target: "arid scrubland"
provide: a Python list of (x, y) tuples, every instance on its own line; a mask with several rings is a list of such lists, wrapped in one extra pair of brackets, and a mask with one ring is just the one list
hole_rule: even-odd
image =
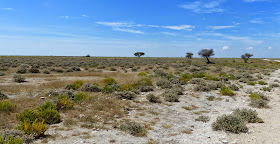
[[(15, 143), (147, 143), (151, 144), (164, 143), (245, 143), (244, 132), (249, 136), (253, 135), (251, 129), (266, 123), (265, 111), (270, 111), (279, 100), (279, 83), (280, 79), (277, 72), (280, 67), (280, 63), (274, 60), (250, 59), (246, 64), (242, 58), (211, 58), (211, 64), (207, 64), (205, 59), (199, 58), (162, 58), (82, 57), (38, 57), (2, 56), (0, 60), (0, 122), (1, 132), (0, 143), (11, 141)], [(244, 139), (239, 140), (239, 136)]]

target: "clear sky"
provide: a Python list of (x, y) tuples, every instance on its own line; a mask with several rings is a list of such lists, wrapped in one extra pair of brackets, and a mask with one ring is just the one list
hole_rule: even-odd
[(254, 54), (254, 57), (280, 58), (280, 0), (0, 0), (0, 55), (47, 55), (84, 56), (88, 54), (92, 56), (133, 56), (134, 52), (141, 51), (145, 52), (147, 57), (178, 57), (185, 56), (185, 52), (193, 52), (196, 57), (199, 50), (205, 48), (212, 48), (215, 52), (215, 57), (237, 57), (246, 52)]

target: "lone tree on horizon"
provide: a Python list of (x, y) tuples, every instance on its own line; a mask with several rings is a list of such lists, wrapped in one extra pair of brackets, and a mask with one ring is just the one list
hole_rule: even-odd
[(245, 63), (249, 63), (247, 62), (249, 58), (253, 56), (253, 55), (249, 53), (245, 53), (244, 55), (241, 55), (241, 58), (245, 60), (244, 61)]
[(133, 54), (136, 56), (139, 57), (146, 55), (145, 54), (144, 52), (137, 52)]
[(193, 53), (189, 52), (187, 53), (186, 54), (186, 58), (187, 58), (191, 59), (193, 55)]
[(207, 60), (207, 64), (211, 64), (212, 63), (209, 59), (210, 57), (214, 55), (214, 53), (213, 49), (204, 49), (200, 50), (198, 54), (202, 57), (206, 58)]

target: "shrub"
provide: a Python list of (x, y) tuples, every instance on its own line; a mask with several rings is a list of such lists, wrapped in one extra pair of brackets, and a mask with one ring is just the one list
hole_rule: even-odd
[(6, 73), (0, 72), (0, 76), (4, 76), (5, 74)]
[(50, 72), (46, 70), (42, 72), (45, 74), (50, 74)]
[(140, 92), (148, 92), (153, 91), (153, 87), (151, 86), (139, 86), (136, 88), (140, 90)]
[(5, 112), (11, 112), (15, 110), (16, 106), (16, 105), (11, 103), (10, 101), (6, 100), (0, 100), (0, 111)]
[(80, 88), (81, 88), (81, 86), (85, 83), (83, 81), (79, 80), (76, 81), (72, 84), (67, 85), (65, 89), (72, 90), (76, 90)]
[(273, 87), (267, 86), (269, 87), (265, 87), (261, 88), (261, 90), (266, 91), (267, 91), (271, 92), (272, 88)]
[(28, 121), (32, 122), (36, 120), (37, 119), (41, 120), (40, 119), (39, 117), (40, 117), (38, 112), (34, 110), (28, 109), (27, 109), (25, 110), (21, 113), (19, 114), (17, 118), (18, 118), (18, 120), (22, 121), (20, 122)]
[(251, 81), (250, 81), (246, 84), (251, 85), (255, 85), (255, 82)]
[(38, 137), (41, 136), (43, 136), (45, 132), (48, 128), (49, 127), (45, 125), (44, 122), (45, 121), (38, 121), (37, 119), (33, 122), (26, 120), (19, 125), (21, 126), (18, 126), (18, 129), (22, 131), (26, 134), (31, 135), (29, 134), (33, 134)]
[(56, 109), (56, 104), (55, 106), (52, 102), (48, 101), (46, 101), (38, 107), (37, 110), (41, 112), (42, 111), (44, 111), (48, 109)]
[(229, 85), (229, 88), (234, 91), (239, 91), (239, 87), (237, 85), (233, 84)]
[(40, 70), (37, 68), (30, 68), (29, 71), (31, 73), (40, 73)]
[(168, 75), (166, 73), (159, 69), (158, 69), (154, 71), (156, 76), (164, 77)]
[(218, 117), (216, 121), (212, 123), (212, 129), (216, 131), (219, 130), (227, 131), (230, 132), (237, 133), (237, 134), (242, 132), (244, 133), (248, 132), (248, 129), (245, 124), (241, 117), (233, 114), (229, 115), (225, 115)]
[(74, 101), (77, 102), (83, 101), (89, 99), (89, 95), (86, 94), (82, 92), (78, 93), (74, 96)]
[(16, 73), (21, 74), (25, 74), (27, 72), (27, 68), (23, 67), (20, 67), (17, 71)]
[(235, 111), (234, 109), (234, 114), (239, 116), (247, 123), (260, 123), (264, 121), (260, 118), (258, 116), (257, 112), (250, 109), (243, 109), (239, 110), (241, 109), (236, 109)]
[(154, 94), (148, 94), (146, 97), (147, 100), (152, 103), (161, 103), (160, 97), (155, 96)]
[(14, 81), (18, 83), (21, 83), (26, 82), (24, 77), (21, 75), (14, 75)]
[(48, 124), (55, 124), (60, 122), (61, 121), (60, 119), (60, 115), (56, 109), (53, 109), (49, 108), (43, 111), (40, 111), (39, 114), (42, 119)]
[(5, 139), (5, 138), (0, 135), (0, 144), (23, 144), (23, 140), (19, 137), (17, 138), (10, 135)]
[(279, 87), (279, 84), (275, 83), (273, 83), (268, 86), (272, 88)]
[(138, 76), (147, 76), (149, 75), (145, 72), (142, 72), (138, 73)]
[(121, 130), (125, 131), (134, 136), (140, 137), (145, 136), (146, 136), (147, 131), (146, 131), (145, 127), (140, 124), (133, 122), (128, 122), (126, 123), (121, 125), (120, 128)]
[(101, 89), (102, 93), (113, 93), (115, 91), (115, 87), (114, 87), (110, 85), (105, 85), (107, 86), (103, 87), (102, 91)]
[(222, 95), (233, 96), (236, 94), (229, 88), (225, 86), (222, 86), (220, 91)]
[(190, 80), (189, 83), (194, 84), (200, 84), (204, 82), (203, 79), (199, 78), (194, 78)]
[(268, 101), (261, 99), (251, 99), (251, 101), (249, 105), (253, 107), (260, 108), (267, 108), (268, 106)]
[(215, 100), (215, 96), (210, 96), (206, 98), (208, 99), (206, 100), (210, 101), (214, 101)]
[(128, 91), (122, 91), (124, 92), (120, 92), (116, 93), (116, 97), (120, 99), (125, 99), (132, 100), (136, 98), (137, 96), (134, 92)]
[(105, 82), (105, 85), (110, 85), (117, 84), (117, 82), (114, 78), (110, 77), (109, 78), (105, 78), (103, 81), (104, 84)]
[(172, 87), (172, 83), (167, 79), (162, 79), (156, 83), (156, 85), (164, 89), (165, 88), (171, 88)]
[(197, 121), (207, 122), (211, 119), (207, 116), (200, 116), (194, 120)]
[(252, 93), (248, 96), (252, 99), (260, 99), (260, 96), (256, 93)]
[(0, 100), (8, 99), (8, 97), (1, 89), (0, 92)]
[(120, 87), (118, 89), (118, 91), (129, 91), (133, 90), (133, 86), (135, 85), (129, 84), (124, 84), (120, 85)]
[(101, 90), (97, 85), (93, 85), (87, 84), (85, 85), (83, 85), (81, 89), (82, 91), (91, 92), (101, 92)]
[(264, 81), (259, 81), (258, 84), (262, 85), (266, 85), (269, 84)]
[(180, 78), (180, 79), (186, 83), (192, 78), (192, 75), (188, 73), (184, 73), (186, 74), (182, 74)]
[(151, 79), (147, 78), (143, 78), (139, 80), (136, 84), (136, 85), (141, 86), (153, 86), (152, 81)]
[(179, 102), (179, 96), (175, 93), (170, 92), (166, 92), (162, 95), (164, 96), (164, 100), (168, 102)]
[(59, 101), (56, 102), (56, 106), (57, 110), (65, 110), (72, 109), (74, 105), (74, 103), (68, 99), (70, 98), (68, 97), (64, 97), (57, 100)]

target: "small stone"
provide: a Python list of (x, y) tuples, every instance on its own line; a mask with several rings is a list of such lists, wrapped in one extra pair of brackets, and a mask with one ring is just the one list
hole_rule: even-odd
[(222, 140), (222, 143), (224, 144), (228, 144), (228, 141), (226, 140)]

